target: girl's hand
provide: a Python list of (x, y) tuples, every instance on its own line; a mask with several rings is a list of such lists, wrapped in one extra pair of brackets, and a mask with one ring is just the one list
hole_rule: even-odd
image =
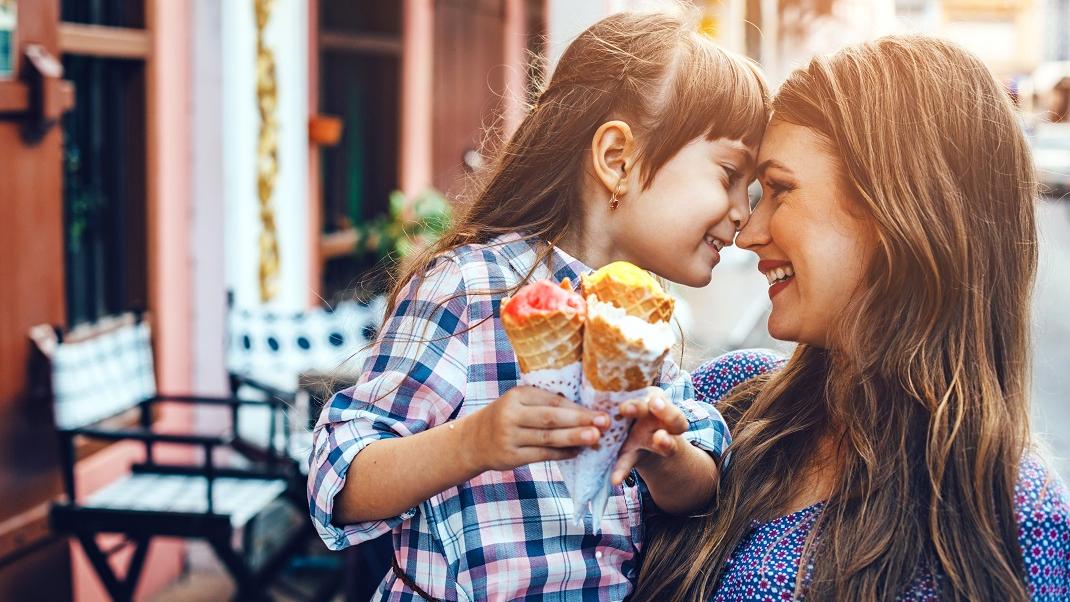
[(524, 386), (513, 388), (497, 400), (469, 417), (466, 456), (478, 473), (488, 470), (507, 470), (537, 462), (566, 459), (576, 456), (582, 447), (594, 445), (610, 422), (606, 414), (592, 411), (560, 396), (537, 388)]
[(688, 421), (682, 411), (667, 400), (663, 391), (655, 387), (648, 389), (645, 397), (624, 402), (620, 407), (620, 414), (626, 418), (634, 418), (635, 421), (624, 444), (611, 476), (612, 485), (619, 485), (633, 468), (655, 460), (673, 457), (686, 443), (680, 435), (688, 430)]

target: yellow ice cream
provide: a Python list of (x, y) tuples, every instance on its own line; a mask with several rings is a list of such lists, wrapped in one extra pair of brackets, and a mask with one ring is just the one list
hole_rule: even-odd
[(607, 265), (584, 278), (585, 287), (596, 289), (600, 288), (605, 280), (611, 280), (618, 284), (626, 287), (646, 289), (652, 292), (661, 293), (662, 288), (655, 278), (648, 272), (629, 262), (623, 261), (618, 261)]
[(673, 298), (664, 291), (656, 279), (648, 272), (629, 262), (619, 261), (610, 264), (592, 273), (581, 278), (584, 295), (594, 295), (600, 301), (611, 304), (623, 309), (629, 314), (652, 323), (669, 321), (672, 315), (674, 304)]

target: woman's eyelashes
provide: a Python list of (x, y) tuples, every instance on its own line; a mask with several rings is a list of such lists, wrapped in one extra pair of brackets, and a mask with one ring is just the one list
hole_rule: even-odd
[(792, 192), (796, 188), (793, 184), (769, 178), (767, 178), (764, 183), (765, 187), (771, 193), (770, 196), (773, 200), (777, 200), (785, 194)]

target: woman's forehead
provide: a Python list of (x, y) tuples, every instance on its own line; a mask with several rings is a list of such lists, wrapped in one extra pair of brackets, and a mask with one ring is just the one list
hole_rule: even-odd
[(767, 128), (759, 149), (757, 157), (759, 175), (773, 167), (791, 171), (825, 171), (835, 169), (837, 162), (824, 136), (810, 128), (779, 120), (773, 120)]

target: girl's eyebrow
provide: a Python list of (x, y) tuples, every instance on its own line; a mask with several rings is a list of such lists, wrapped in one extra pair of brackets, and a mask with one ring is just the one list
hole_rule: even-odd
[(746, 145), (739, 141), (735, 140), (721, 140), (722, 143), (726, 145), (731, 153), (739, 156), (742, 164), (738, 167), (744, 172), (748, 172), (754, 164), (754, 157)]
[(794, 175), (791, 169), (790, 169), (782, 163), (774, 159), (767, 159), (760, 164), (757, 169), (757, 175), (759, 178), (763, 177), (766, 171), (770, 168), (775, 168), (786, 172), (790, 175)]

